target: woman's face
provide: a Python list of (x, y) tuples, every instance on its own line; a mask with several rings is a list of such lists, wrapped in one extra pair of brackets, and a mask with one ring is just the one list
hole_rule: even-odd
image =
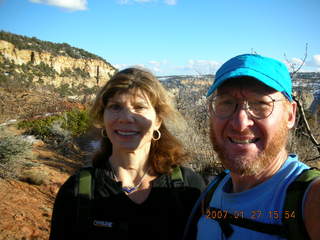
[(154, 108), (151, 103), (147, 95), (142, 93), (139, 89), (138, 91), (122, 93), (116, 93), (113, 97), (109, 98), (104, 111), (104, 124), (107, 134), (107, 135), (111, 142), (113, 147), (113, 153), (120, 151), (133, 152), (137, 150), (142, 150), (149, 154), (152, 137), (155, 130), (159, 129), (161, 122), (158, 118)]

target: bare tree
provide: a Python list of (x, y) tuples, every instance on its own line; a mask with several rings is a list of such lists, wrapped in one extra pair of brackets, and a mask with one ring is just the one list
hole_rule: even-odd
[[(294, 94), (293, 99), (297, 104), (299, 117), (298, 118), (298, 122), (303, 125), (303, 129), (307, 132), (302, 132), (302, 135), (307, 136), (308, 138), (316, 148), (318, 152), (318, 156), (314, 158), (305, 160), (306, 161), (311, 161), (316, 160), (320, 158), (320, 145), (314, 135), (310, 127), (310, 125), (307, 119), (304, 107), (303, 106), (301, 97), (295, 95)], [(288, 63), (291, 70), (291, 74), (290, 74), (292, 79), (295, 80), (297, 74), (301, 69), (305, 63), (307, 58), (308, 48), (308, 43), (306, 43), (305, 47), (305, 51), (303, 59), (299, 59), (302, 61), (299, 64), (290, 62), (285, 53), (284, 56), (285, 58), (287, 63)], [(296, 135), (297, 128), (296, 127), (294, 135)]]

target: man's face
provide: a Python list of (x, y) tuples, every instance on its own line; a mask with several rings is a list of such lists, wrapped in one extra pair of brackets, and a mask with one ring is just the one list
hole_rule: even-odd
[[(229, 118), (220, 118), (213, 113), (212, 109), (210, 109), (210, 136), (214, 149), (218, 154), (224, 166), (232, 172), (241, 175), (257, 175), (269, 166), (277, 161), (280, 161), (279, 157), (281, 152), (285, 151), (286, 141), (287, 143), (288, 130), (294, 126), (296, 106), (295, 103), (289, 103), (282, 94), (255, 80), (247, 79), (244, 81), (225, 82), (217, 91), (217, 95), (226, 94), (236, 99), (239, 104), (235, 112)], [(283, 100), (274, 102), (274, 107), (271, 115), (263, 119), (256, 119), (249, 115), (243, 107), (243, 100), (246, 100), (256, 93), (270, 97), (276, 100)]]

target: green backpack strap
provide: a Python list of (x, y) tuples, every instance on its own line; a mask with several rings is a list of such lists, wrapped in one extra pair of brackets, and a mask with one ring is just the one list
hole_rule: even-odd
[(174, 188), (184, 187), (184, 182), (182, 172), (180, 167), (178, 166), (173, 168), (173, 173), (172, 171), (171, 178), (172, 184)]
[(89, 200), (93, 198), (92, 191), (92, 169), (88, 168), (85, 168), (80, 170), (79, 175), (78, 194), (80, 196)]
[(305, 240), (310, 239), (309, 237), (303, 221), (303, 214), (302, 209), (303, 199), (305, 192), (312, 181), (320, 177), (320, 169), (311, 168), (306, 170), (305, 170), (297, 177), (295, 181), (291, 183), (287, 190), (287, 193), (284, 205), (282, 219), (283, 223), (286, 227), (288, 229), (289, 239), (295, 240), (296, 239), (303, 239)]
[(91, 167), (82, 168), (77, 175), (77, 181), (76, 185), (75, 194), (77, 200), (76, 223), (76, 230), (88, 234), (88, 228), (92, 225), (89, 223), (93, 220), (92, 211), (92, 201), (94, 197), (94, 181), (95, 169)]

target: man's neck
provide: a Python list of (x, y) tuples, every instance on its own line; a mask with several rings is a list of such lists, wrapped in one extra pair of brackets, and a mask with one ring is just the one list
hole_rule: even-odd
[(275, 174), (276, 174), (286, 160), (287, 158), (287, 153), (285, 149), (284, 150), (280, 152), (276, 159), (270, 165), (270, 166), (262, 170), (262, 171), (255, 175), (240, 175), (231, 172), (232, 184), (232, 191), (230, 192), (237, 193), (242, 192), (250, 189), (264, 182), (270, 178)]

